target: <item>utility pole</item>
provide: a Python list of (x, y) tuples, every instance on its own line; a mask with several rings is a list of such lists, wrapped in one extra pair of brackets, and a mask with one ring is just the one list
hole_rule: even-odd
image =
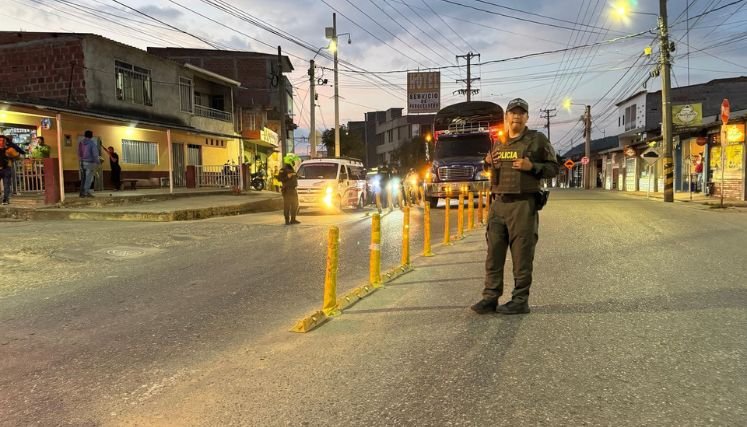
[(471, 90), (471, 83), (474, 81), (480, 80), (480, 78), (471, 78), (471, 59), (474, 57), (480, 57), (480, 54), (476, 54), (469, 52), (465, 55), (456, 55), (457, 62), (461, 58), (465, 58), (467, 61), (467, 79), (456, 80), (456, 82), (466, 82), (467, 87), (466, 91), (462, 90), (457, 91), (461, 93), (466, 93), (468, 102), (471, 101), (471, 96), (474, 92), (476, 95), (479, 91), (479, 89)]
[(556, 116), (555, 111), (556, 113), (556, 109), (540, 109), (540, 114), (541, 112), (540, 118), (544, 118), (548, 121), (547, 122), (545, 126), (547, 130), (547, 137), (549, 141), (550, 139), (550, 118), (554, 117)]
[(310, 94), (309, 92), (310, 100), (310, 148), (309, 150), (310, 158), (316, 158), (316, 139), (315, 116), (315, 104), (316, 100), (315, 87), (315, 62), (312, 58), (310, 61), (310, 67), (308, 71), (310, 78)]
[(281, 46), (278, 46), (277, 69), (278, 92), (280, 109), (280, 133), (281, 155), (281, 164), (285, 156), (288, 152), (287, 142), (286, 121), (286, 115), (287, 111), (286, 102), (286, 95), (284, 89), (284, 85), (282, 69), (282, 57)]
[[(584, 117), (585, 131), (585, 157), (590, 160), (591, 128), (592, 123), (591, 120), (591, 106), (586, 104)], [(583, 165), (583, 189), (589, 190), (591, 186), (591, 181), (589, 175), (590, 161)]]
[(339, 113), (339, 101), (338, 78), (338, 52), (339, 48), (336, 24), (336, 13), (333, 13), (333, 37), (332, 39), (335, 44), (334, 57), (334, 102), (335, 128), (334, 132), (335, 142), (335, 157), (340, 157), (340, 136)]
[(670, 51), (672, 47), (669, 41), (668, 34), (667, 11), (666, 0), (659, 0), (660, 11), (659, 16), (659, 25), (661, 46), (660, 47), (660, 63), (662, 79), (662, 134), (664, 149), (664, 153), (663, 157), (665, 181), (664, 190), (664, 202), (674, 202), (673, 178), (672, 129), (671, 103), (670, 96), (671, 89), (670, 74)]

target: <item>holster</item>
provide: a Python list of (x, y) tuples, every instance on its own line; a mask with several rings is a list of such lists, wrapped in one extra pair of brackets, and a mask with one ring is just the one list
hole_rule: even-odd
[(536, 207), (537, 211), (542, 210), (542, 209), (546, 204), (548, 200), (550, 193), (550, 192), (546, 190), (540, 189), (539, 192), (535, 193), (536, 205)]

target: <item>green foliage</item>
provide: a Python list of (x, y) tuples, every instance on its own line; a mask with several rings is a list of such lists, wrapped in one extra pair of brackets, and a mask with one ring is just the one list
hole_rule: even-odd
[(50, 156), (50, 147), (47, 145), (38, 145), (32, 150), (31, 154), (32, 158), (39, 159), (45, 158), (49, 158)]
[[(394, 162), (398, 161), (401, 169), (405, 170), (412, 168), (419, 170), (426, 165), (425, 148), (426, 143), (423, 136), (415, 136), (408, 142), (401, 145), (398, 149), (394, 151), (392, 157)], [(428, 149), (432, 150), (432, 147)]]
[[(343, 125), (340, 128), (340, 152), (341, 156), (346, 156), (356, 158), (363, 160), (365, 157), (365, 145), (363, 135), (353, 132), (349, 132), (347, 126)], [(334, 129), (327, 129), (322, 134), (322, 142), (325, 146), (329, 157), (334, 157), (335, 150)]]

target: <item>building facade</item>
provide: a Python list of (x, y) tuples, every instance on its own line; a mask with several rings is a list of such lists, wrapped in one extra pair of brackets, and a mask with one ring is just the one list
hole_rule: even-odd
[[(234, 103), (238, 116), (237, 124), (240, 133), (245, 139), (245, 156), (255, 172), (260, 164), (271, 170), (280, 165), (278, 141), (260, 139), (262, 135), (268, 129), (278, 136), (280, 143), (286, 142), (286, 152), (294, 151), (294, 131), (297, 127), (293, 121), (293, 92), (291, 82), (282, 74), (292, 72), (294, 68), (287, 56), (250, 52), (176, 48), (161, 48), (149, 47), (147, 52), (181, 63), (194, 65), (240, 82), (240, 86), (235, 89)], [(285, 120), (286, 136), (281, 135), (281, 120)]]
[[(158, 185), (168, 182), (172, 185), (186, 185), (186, 166), (216, 166), (240, 162), (240, 136), (236, 131), (232, 98), (234, 89), (241, 83), (196, 66), (185, 66), (94, 34), (0, 32), (0, 60), (11, 65), (0, 68), (0, 97), (6, 105), (0, 121), (0, 132), (11, 134), (21, 143), (30, 144), (34, 136), (43, 136), (52, 153), (60, 159), (64, 186), (69, 192), (79, 184), (77, 146), (85, 130), (91, 130), (104, 147), (112, 147), (119, 153), (123, 179), (138, 179)], [(108, 182), (109, 164), (104, 160), (102, 178), (99, 183)]]

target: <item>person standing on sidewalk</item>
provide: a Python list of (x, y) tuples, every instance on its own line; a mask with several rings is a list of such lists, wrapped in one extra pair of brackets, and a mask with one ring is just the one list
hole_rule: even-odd
[(81, 165), (82, 177), (80, 197), (93, 197), (91, 188), (96, 170), (99, 167), (100, 163), (99, 151), (97, 142), (93, 140), (93, 132), (87, 129), (84, 134), (84, 139), (80, 142), (78, 150)]
[(14, 183), (13, 162), (22, 155), (26, 154), (24, 150), (14, 143), (13, 143), (11, 138), (4, 135), (0, 135), (0, 180), (3, 184), (2, 205), (9, 205), (10, 197)]
[[(554, 178), (559, 172), (559, 166), (554, 149), (545, 135), (525, 127), (528, 120), (528, 103), (519, 97), (510, 101), (507, 106), (506, 124), (508, 129), (508, 140), (495, 143), (485, 160), (485, 166), (491, 170), (491, 203), (486, 234), (487, 243), (486, 274), (482, 299), (470, 307), (478, 314), (493, 312), (504, 314), (521, 314), (530, 312), (528, 301), (532, 276), (535, 247), (538, 240), (538, 213), (545, 201), (540, 184), (542, 178)], [(511, 250), (515, 283), (511, 301), (503, 305), (498, 305), (498, 299), (502, 295), (504, 282), (504, 267), (508, 248)]]
[(297, 190), (298, 180), (297, 175), (292, 165), (288, 163), (284, 163), (283, 167), (277, 176), (277, 178), (282, 184), (282, 193), (284, 204), (284, 210), (285, 224), (288, 225), (299, 224), (300, 222), (296, 220), (296, 215), (298, 211), (299, 205)]
[(121, 167), (119, 163), (119, 156), (115, 151), (113, 147), (108, 147), (105, 151), (109, 157), (111, 170), (110, 175), (111, 182), (114, 188), (114, 191), (121, 191)]

